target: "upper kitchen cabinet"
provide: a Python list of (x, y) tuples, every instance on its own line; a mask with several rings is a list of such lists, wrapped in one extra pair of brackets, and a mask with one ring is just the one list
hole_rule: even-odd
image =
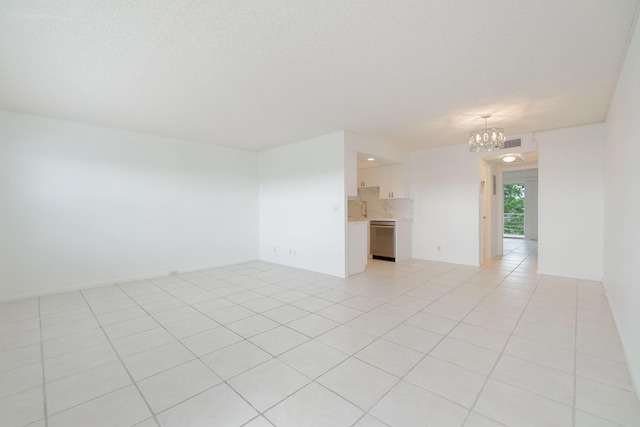
[(407, 168), (403, 163), (394, 165), (377, 168), (378, 170), (380, 193), (379, 192), (380, 199), (387, 199), (410, 198), (409, 180), (407, 174)]
[(358, 185), (359, 188), (368, 187), (372, 187), (381, 186), (380, 173), (380, 168), (368, 168), (364, 169), (360, 169), (357, 171)]

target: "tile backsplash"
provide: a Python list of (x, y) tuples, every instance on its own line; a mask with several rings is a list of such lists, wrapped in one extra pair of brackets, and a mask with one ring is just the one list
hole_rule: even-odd
[(413, 219), (413, 201), (410, 199), (380, 199), (379, 194), (379, 187), (367, 187), (365, 188), (359, 188), (357, 198), (348, 201), (348, 214), (349, 218), (353, 218), (364, 219), (364, 209), (361, 210), (363, 200), (367, 205), (367, 219), (373, 219), (393, 218), (396, 219)]

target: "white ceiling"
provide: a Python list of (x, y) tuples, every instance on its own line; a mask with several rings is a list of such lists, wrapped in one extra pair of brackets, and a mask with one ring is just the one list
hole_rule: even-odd
[(0, 109), (44, 115), (248, 149), (259, 150), (339, 130), (346, 129), (410, 150), (465, 142), (469, 131), (483, 126), (481, 114), (492, 113), (489, 125), (502, 126), (509, 135), (603, 121), (638, 6), (638, 0), (349, 0), (183, 0), (1, 0), (0, 5)]

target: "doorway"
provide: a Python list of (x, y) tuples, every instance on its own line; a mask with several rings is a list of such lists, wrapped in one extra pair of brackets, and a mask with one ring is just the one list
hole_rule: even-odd
[(536, 166), (534, 168), (514, 170), (506, 170), (502, 172), (503, 180), (503, 226), (502, 231), (503, 237), (522, 238), (537, 241), (538, 237), (538, 170)]
[(524, 238), (525, 234), (525, 199), (526, 189), (524, 183), (514, 183), (503, 185), (503, 238)]
[[(505, 153), (479, 159), (479, 177), (480, 183), (479, 200), (480, 204), (479, 215), (479, 261), (481, 265), (504, 255), (504, 234), (516, 236), (520, 240), (538, 241), (538, 160), (537, 151), (514, 153)], [(516, 221), (520, 221), (519, 230), (515, 230), (505, 233), (505, 209), (504, 191), (505, 185), (518, 184), (522, 187), (523, 210), (513, 212), (521, 215), (512, 215), (507, 220), (507, 225), (515, 225)], [(505, 161), (506, 156), (512, 158), (510, 163)]]

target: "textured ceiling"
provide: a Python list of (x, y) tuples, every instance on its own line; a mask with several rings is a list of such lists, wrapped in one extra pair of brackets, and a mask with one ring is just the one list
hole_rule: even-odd
[(638, 7), (638, 0), (349, 0), (106, 0), (1, 0), (0, 5), (0, 109), (37, 114), (253, 150), (258, 150), (345, 129), (411, 150), (465, 142), (469, 131), (483, 126), (481, 114), (492, 113), (489, 125), (503, 126), (509, 135), (603, 121)]

